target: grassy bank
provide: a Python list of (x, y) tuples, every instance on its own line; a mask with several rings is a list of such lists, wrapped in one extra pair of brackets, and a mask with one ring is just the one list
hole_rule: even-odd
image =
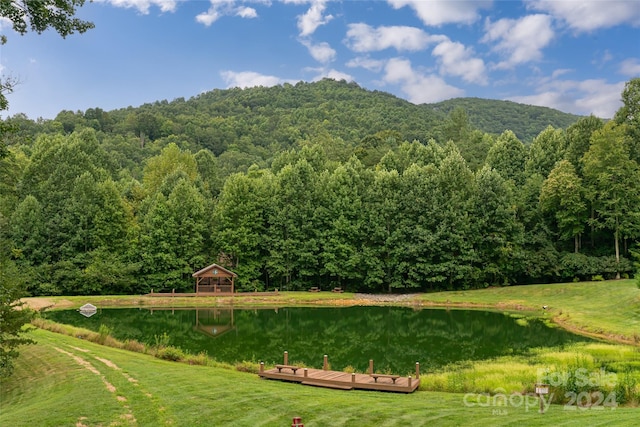
[[(640, 291), (635, 280), (592, 282), (517, 286), (468, 291), (446, 292), (421, 295), (419, 299), (422, 304), (487, 307), (534, 311), (543, 316), (570, 330), (618, 342), (633, 344), (640, 344)], [(541, 307), (547, 306), (546, 310)]]
[(260, 379), (255, 375), (217, 367), (195, 366), (164, 361), (150, 356), (99, 345), (76, 338), (36, 329), (32, 334), (38, 344), (25, 348), (17, 361), (15, 374), (2, 384), (0, 396), (0, 425), (23, 426), (169, 425), (180, 426), (277, 426), (290, 425), (294, 416), (300, 416), (306, 426), (476, 425), (481, 426), (522, 425), (604, 425), (629, 426), (636, 425), (640, 410), (636, 408), (619, 407), (615, 409), (574, 409), (552, 404), (545, 414), (537, 413), (537, 399), (521, 397), (493, 403), (477, 395), (420, 391), (409, 395), (373, 392), (329, 390)]

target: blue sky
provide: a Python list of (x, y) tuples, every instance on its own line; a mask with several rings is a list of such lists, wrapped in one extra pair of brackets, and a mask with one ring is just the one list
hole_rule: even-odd
[(78, 17), (94, 22), (97, 28), (63, 39), (53, 31), (22, 36), (13, 32), (7, 22), (0, 19), (0, 32), (8, 37), (8, 43), (0, 48), (0, 71), (21, 81), (9, 98), (10, 107), (1, 117), (23, 112), (30, 118), (54, 118), (61, 110), (83, 110), (98, 107), (109, 110), (182, 97), (187, 99), (208, 90), (313, 81), (326, 77), (350, 80), (369, 90), (382, 90), (417, 104), (436, 102), (457, 97), (476, 97), (507, 100), (551, 107), (567, 112), (610, 118), (620, 106), (620, 94), (627, 80), (640, 76), (640, 1), (586, 0), (464, 1), (397, 0), (377, 1), (268, 0), (241, 1), (227, 0), (196, 1), (154, 0), (95, 0), (78, 10)]

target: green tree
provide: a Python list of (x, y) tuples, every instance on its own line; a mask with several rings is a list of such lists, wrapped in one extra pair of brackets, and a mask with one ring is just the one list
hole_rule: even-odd
[(572, 163), (578, 176), (582, 177), (582, 169), (583, 165), (581, 161), (582, 157), (589, 149), (591, 136), (595, 131), (600, 130), (603, 126), (603, 121), (595, 116), (591, 115), (580, 119), (569, 127), (566, 132), (567, 136), (567, 146), (565, 158)]
[(363, 199), (366, 186), (364, 165), (355, 157), (348, 162), (340, 166), (329, 175), (325, 175), (326, 183), (321, 184), (321, 193), (323, 218), (321, 220), (321, 258), (324, 272), (335, 285), (349, 289), (354, 284), (359, 285), (363, 277), (362, 262), (362, 252), (364, 224)]
[(269, 237), (270, 253), (268, 267), (273, 277), (278, 279), (288, 289), (303, 288), (311, 278), (318, 277), (319, 267), (319, 246), (318, 235), (320, 231), (317, 225), (316, 208), (318, 204), (318, 175), (306, 159), (301, 159), (294, 164), (285, 166), (275, 177), (274, 196), (269, 217)]
[(185, 173), (187, 178), (193, 182), (198, 178), (198, 167), (195, 157), (188, 151), (183, 151), (175, 144), (171, 143), (164, 148), (160, 155), (148, 159), (145, 166), (143, 182), (149, 194), (154, 194), (161, 186), (167, 177), (177, 171), (181, 171)]
[(619, 124), (625, 124), (630, 144), (630, 158), (640, 163), (640, 76), (627, 82), (621, 96), (623, 105), (616, 113), (614, 119)]
[(473, 243), (478, 257), (475, 261), (479, 267), (476, 273), (480, 282), (483, 286), (494, 285), (503, 285), (512, 283), (518, 272), (519, 263), (522, 257), (523, 226), (517, 219), (516, 205), (512, 187), (506, 179), (493, 169), (486, 166), (475, 174), (475, 193), (473, 199), (474, 220), (470, 226), (471, 230), (468, 237)]
[(365, 273), (364, 282), (364, 287), (373, 291), (383, 290), (391, 292), (393, 288), (402, 288), (402, 279), (395, 256), (399, 253), (393, 250), (393, 236), (398, 228), (400, 212), (400, 200), (403, 195), (401, 184), (401, 177), (396, 169), (381, 169), (375, 171), (370, 185), (363, 196), (364, 207), (363, 211), (365, 217), (362, 260)]
[(498, 137), (495, 143), (490, 149), (487, 155), (486, 163), (503, 176), (503, 178), (512, 180), (517, 186), (521, 186), (524, 182), (525, 178), (524, 168), (527, 157), (527, 149), (512, 131), (507, 130)]
[(564, 158), (566, 149), (566, 142), (565, 131), (549, 126), (534, 139), (529, 149), (528, 158), (525, 165), (525, 171), (527, 175), (537, 173), (546, 178), (554, 167), (556, 163)]
[[(640, 230), (640, 212), (638, 208), (640, 204), (640, 171), (637, 163), (629, 157), (629, 147), (626, 141), (627, 136), (624, 126), (616, 126), (614, 122), (610, 122), (601, 129), (593, 134), (589, 150), (583, 157), (583, 163), (586, 188), (596, 214), (592, 221), (597, 228), (613, 231), (616, 262), (620, 265), (620, 239), (638, 237)], [(617, 276), (619, 278), (619, 269)]]
[(574, 252), (578, 254), (580, 246), (579, 238), (584, 230), (588, 216), (588, 210), (581, 178), (577, 174), (572, 164), (565, 159), (557, 163), (543, 184), (540, 196), (540, 202), (543, 212), (548, 212), (554, 215), (562, 239), (572, 238), (574, 242)]
[(8, 377), (13, 372), (13, 359), (18, 356), (18, 347), (34, 342), (24, 336), (24, 326), (32, 319), (32, 312), (24, 307), (21, 298), (25, 296), (24, 285), (25, 280), (15, 263), (8, 256), (8, 244), (2, 244), (0, 256), (0, 379)]
[(29, 195), (21, 202), (13, 213), (10, 220), (11, 228), (11, 235), (14, 248), (20, 251), (20, 260), (29, 265), (39, 265), (46, 262), (45, 252), (46, 240), (46, 223), (42, 206), (34, 196)]
[(268, 246), (264, 237), (268, 234), (268, 214), (273, 192), (273, 175), (267, 171), (261, 171), (256, 168), (251, 170), (248, 175), (242, 174), (234, 174), (226, 180), (218, 201), (214, 209), (213, 221), (216, 246), (218, 248), (220, 257), (230, 259), (231, 263), (228, 267), (238, 274), (237, 285), (238, 289), (247, 290), (264, 289), (261, 280), (266, 281), (265, 271)]

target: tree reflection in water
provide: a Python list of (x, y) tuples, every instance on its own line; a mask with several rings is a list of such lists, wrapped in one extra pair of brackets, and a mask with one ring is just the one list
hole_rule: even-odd
[(248, 360), (281, 363), (283, 352), (288, 350), (291, 363), (302, 363), (311, 367), (321, 367), (324, 353), (328, 355), (332, 368), (340, 370), (350, 365), (362, 372), (368, 368), (368, 359), (374, 359), (377, 371), (410, 372), (417, 360), (426, 371), (452, 362), (484, 359), (510, 354), (524, 354), (532, 348), (561, 346), (578, 341), (591, 340), (557, 328), (550, 328), (539, 319), (518, 319), (501, 313), (472, 310), (424, 309), (418, 310), (402, 307), (288, 308), (264, 309), (195, 308), (183, 309), (102, 309), (90, 318), (81, 317), (76, 310), (49, 312), (44, 315), (52, 320), (97, 331), (101, 324), (109, 326), (118, 340), (133, 339), (153, 345), (156, 337), (165, 333), (170, 337), (169, 344), (193, 353), (205, 352), (217, 360), (228, 362)]

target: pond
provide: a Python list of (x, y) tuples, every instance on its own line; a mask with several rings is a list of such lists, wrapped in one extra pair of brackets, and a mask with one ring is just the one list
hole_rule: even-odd
[(385, 307), (313, 308), (292, 307), (273, 309), (192, 308), (186, 309), (147, 308), (123, 309), (100, 309), (92, 317), (85, 317), (75, 310), (46, 312), (45, 316), (51, 320), (97, 331), (102, 323), (110, 328), (114, 337), (120, 340), (131, 339), (151, 345), (161, 342), (165, 333), (168, 343), (194, 354), (205, 352), (216, 360), (234, 363), (242, 360), (270, 363), (282, 363), (283, 352), (288, 350), (290, 363), (302, 363), (310, 367), (322, 368), (323, 355), (327, 355), (333, 370), (341, 370), (350, 365), (360, 372), (367, 369), (369, 359), (374, 359), (376, 371), (389, 371), (403, 374), (410, 371), (418, 360), (423, 369), (432, 370), (452, 362), (486, 359), (503, 355), (524, 354), (535, 347), (561, 347), (566, 344), (591, 339), (548, 326), (542, 320), (519, 318), (496, 312), (471, 310), (421, 309)]

